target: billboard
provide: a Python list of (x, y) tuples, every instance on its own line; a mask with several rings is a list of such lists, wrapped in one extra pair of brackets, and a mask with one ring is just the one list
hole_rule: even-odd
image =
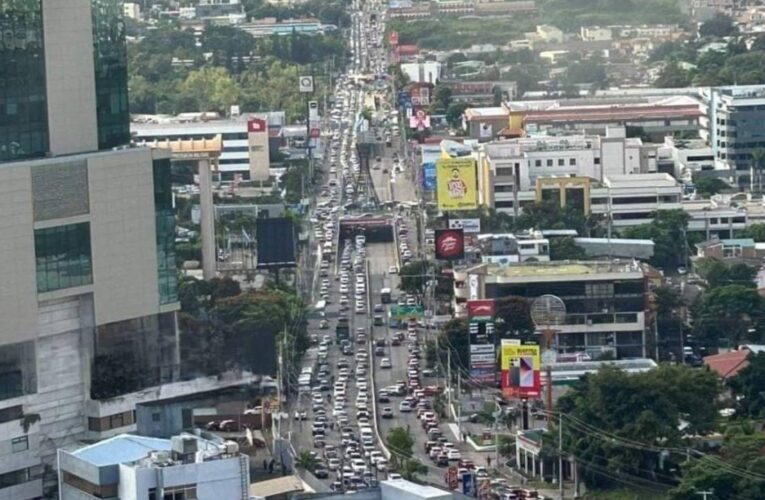
[(389, 316), (394, 319), (406, 319), (416, 317), (422, 317), (424, 314), (424, 310), (422, 306), (416, 305), (411, 306), (404, 305), (400, 306), (390, 306)]
[(437, 176), (437, 194), (438, 208), (443, 211), (466, 210), (472, 210), (477, 208), (477, 185), (475, 159), (468, 157), (439, 159), (436, 164)]
[(291, 267), (296, 267), (296, 242), (294, 224), (291, 218), (259, 218), (256, 222), (257, 254), (257, 269), (271, 269)]
[(522, 345), (503, 339), (501, 346), (501, 385), (503, 393), (506, 397), (525, 398), (534, 398), (539, 397), (541, 384), (540, 367), (540, 347), (536, 345)]
[(463, 218), (464, 219), (449, 219), (449, 228), (454, 229), (463, 229), (466, 234), (479, 234), (481, 225), (480, 224), (480, 218), (471, 218), (467, 219)]
[(422, 131), (426, 129), (431, 128), (431, 123), (430, 116), (426, 113), (424, 109), (417, 109), (411, 117), (410, 115), (409, 122), (410, 128)]
[(270, 175), (270, 147), (268, 129), (268, 123), (266, 119), (255, 117), (250, 117), (247, 122), (247, 146), (249, 153), (249, 160), (250, 180), (259, 181), (264, 181), (269, 179)]
[(491, 321), (495, 313), (495, 304), (493, 299), (486, 299), (482, 300), (471, 300), (467, 301), (467, 309), (468, 317), (473, 321)]
[(423, 176), (422, 177), (423, 181), (422, 182), (423, 191), (432, 192), (436, 190), (436, 167), (435, 162), (422, 163)]
[(441, 260), (459, 260), (464, 258), (464, 232), (460, 229), (435, 229), (435, 258)]

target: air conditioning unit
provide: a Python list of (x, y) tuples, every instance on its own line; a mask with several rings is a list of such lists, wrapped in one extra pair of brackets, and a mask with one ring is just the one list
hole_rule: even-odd
[(225, 441), (224, 445), (225, 447), (225, 452), (228, 454), (235, 454), (239, 452), (239, 444), (233, 441)]
[(168, 451), (153, 451), (149, 453), (149, 458), (153, 463), (160, 464), (166, 464), (172, 462), (171, 453)]

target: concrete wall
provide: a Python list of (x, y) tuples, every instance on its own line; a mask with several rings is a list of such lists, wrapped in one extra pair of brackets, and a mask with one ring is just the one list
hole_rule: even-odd
[(95, 79), (91, 6), (91, 0), (44, 0), (43, 8), (48, 115), (50, 138), (50, 151), (52, 155), (62, 155), (98, 150)]
[(160, 313), (157, 270), (154, 199), (153, 192), (152, 157), (150, 149), (132, 149), (124, 151), (95, 155), (88, 159), (88, 175), (90, 194), (91, 220), (91, 234), (96, 324), (100, 325)]

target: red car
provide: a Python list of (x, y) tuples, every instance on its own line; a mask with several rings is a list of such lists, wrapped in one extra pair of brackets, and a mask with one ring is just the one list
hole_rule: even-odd
[(461, 459), (458, 463), (458, 467), (467, 469), (471, 470), (475, 469), (475, 465), (472, 460), (467, 460)]

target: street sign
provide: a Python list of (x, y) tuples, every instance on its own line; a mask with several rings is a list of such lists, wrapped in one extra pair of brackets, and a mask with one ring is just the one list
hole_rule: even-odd
[(314, 83), (313, 76), (299, 76), (299, 91), (302, 93), (314, 93)]

